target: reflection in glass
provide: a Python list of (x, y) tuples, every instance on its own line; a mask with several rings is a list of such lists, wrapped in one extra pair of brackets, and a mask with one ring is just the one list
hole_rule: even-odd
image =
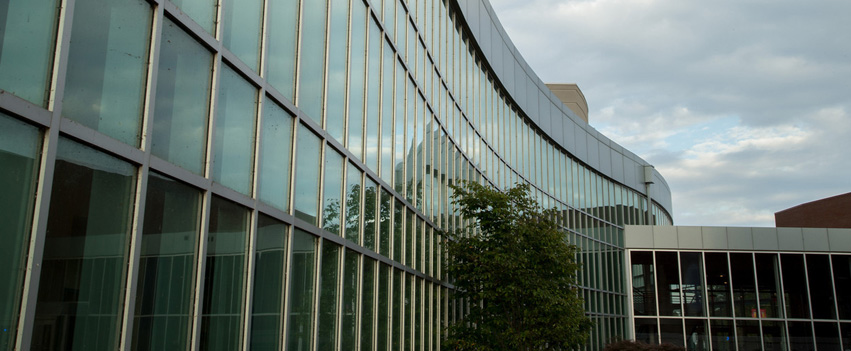
[(252, 350), (276, 350), (280, 348), (282, 319), (284, 282), (286, 277), (286, 247), (288, 239), (288, 226), (270, 217), (261, 214), (257, 221), (255, 264), (251, 319), (250, 344)]
[(128, 163), (65, 138), (59, 139), (46, 235), (31, 349), (36, 350), (54, 349), (59, 344), (65, 349), (117, 350), (122, 307), (127, 255), (127, 242), (131, 229), (136, 169)]
[(0, 268), (0, 307), (0, 324), (6, 331), (0, 335), (0, 351), (9, 349), (14, 346), (18, 317), (18, 311), (22, 293), (25, 262), (33, 216), (39, 156), (41, 145), (41, 136), (38, 129), (0, 112), (0, 176), (0, 184), (15, 184), (15, 186), (0, 186), (0, 243)]
[(378, 350), (388, 350), (389, 327), (390, 299), (389, 283), (390, 266), (383, 264), (379, 264), (378, 279), (378, 290), (377, 299), (378, 303), (377, 310), (377, 340), (376, 345)]
[(403, 258), (402, 253), (404, 245), (403, 236), (403, 231), (405, 220), (404, 216), (406, 207), (401, 201), (397, 200), (396, 199), (394, 209), (393, 236), (393, 252), (392, 259), (401, 262)]
[(391, 227), (391, 220), (393, 212), (392, 206), (393, 204), (393, 195), (389, 192), (382, 189), (380, 198), (378, 218), (379, 224), (379, 246), (378, 250), (380, 254), (386, 257), (390, 257), (390, 243), (392, 234)]
[[(837, 292), (847, 292), (851, 291), (851, 256), (847, 255), (832, 255), (832, 260), (835, 288)], [(845, 293), (837, 293), (837, 302), (840, 319), (851, 319), (851, 294)], [(847, 345), (851, 346), (851, 342)]]
[(314, 273), (316, 249), (316, 238), (310, 234), (299, 229), (295, 229), (292, 244), (292, 254), (290, 270), (289, 296), (287, 344), (286, 350), (303, 351), (311, 350), (312, 334), (314, 280)]
[(378, 189), (374, 181), (369, 178), (366, 178), (364, 196), (364, 213), (363, 226), (364, 230), (363, 241), (363, 246), (371, 250), (376, 251), (376, 246), (377, 218), (377, 205)]
[(672, 316), (682, 316), (681, 305), (681, 301), (679, 276), (678, 267), (679, 266), (676, 252), (656, 252), (656, 264), (658, 296), (659, 315)]
[(303, 125), (299, 125), (297, 140), (298, 144), (296, 150), (297, 154), (296, 161), (295, 192), (294, 205), (295, 217), (303, 220), (314, 225), (318, 225), (319, 190), (321, 159), (321, 141), (316, 135)]
[(732, 320), (710, 319), (710, 334), (713, 350), (720, 351), (736, 351), (735, 335), (733, 331), (733, 324)]
[(780, 283), (780, 277), (778, 261), (778, 256), (775, 254), (765, 254), (757, 253), (755, 256), (757, 273), (757, 277), (759, 284), (760, 316), (764, 318), (783, 318), (781, 298), (779, 294), (781, 290)]
[(683, 337), (684, 339), (683, 326), (683, 319), (669, 319), (661, 318), (660, 321), (660, 335), (661, 343), (668, 343), (680, 346), (684, 346)]
[(216, 12), (216, 0), (173, 0), (172, 2), (196, 22), (209, 33), (214, 33)]
[(193, 39), (167, 17), (163, 24), (158, 73), (157, 79), (156, 102), (153, 118), (152, 154), (197, 174), (204, 174), (204, 153), (206, 148), (208, 108), (209, 104), (212, 57), (209, 51)]
[(357, 158), (362, 160), (363, 152), (364, 102), (366, 64), (366, 24), (367, 17), (366, 8), (363, 4), (353, 3), (351, 14), (350, 56), (349, 65), (349, 89), (348, 112), (348, 134), (346, 142), (346, 146)]
[(357, 301), (358, 295), (357, 290), (358, 284), (359, 262), (359, 254), (351, 250), (347, 249), (345, 252), (345, 262), (343, 270), (343, 284), (341, 334), (341, 350), (352, 350), (355, 348), (357, 324)]
[[(387, 184), (392, 184), (393, 162), (393, 142), (394, 144), (393, 131), (394, 124), (393, 115), (393, 91), (395, 60), (395, 55), (389, 43), (385, 41), (383, 51), (382, 72), (383, 84), (382, 88), (381, 129), (381, 151), (380, 176)], [(395, 3), (395, 1), (388, 0), (387, 3)]]
[(729, 276), (727, 254), (723, 253), (712, 253), (705, 253), (706, 284), (709, 309), (709, 315), (715, 317), (732, 317), (730, 291)]
[(705, 351), (710, 349), (707, 337), (706, 320), (698, 319), (685, 319), (685, 331), (686, 347), (688, 350)]
[(347, 178), (346, 201), (346, 208), (345, 212), (346, 220), (346, 228), (345, 237), (349, 240), (360, 245), (360, 212), (361, 204), (362, 172), (352, 164), (348, 164)]
[(330, 19), (328, 53), (328, 75), (325, 129), (331, 136), (344, 145), (345, 121), (347, 73), (346, 69), (347, 51), (347, 42), (349, 30), (348, 16), (349, 12), (349, 0), (331, 0)]
[(338, 270), (338, 266), (341, 249), (339, 245), (334, 244), (329, 241), (323, 241), (322, 251), (319, 294), (319, 314), (316, 339), (317, 345), (317, 350), (334, 350), (336, 341), (337, 298), (339, 294), (338, 289), (339, 275)]
[(374, 345), (372, 336), (374, 327), (375, 305), (374, 299), (375, 295), (375, 265), (376, 261), (365, 256), (363, 266), (363, 274), (361, 300), (361, 307), (360, 336), (361, 350), (372, 350)]
[(287, 99), (293, 100), (294, 94), (296, 58), (296, 46), (298, 23), (298, 0), (269, 0), (267, 6), (267, 16), (275, 20), (268, 21), (268, 39), (265, 50), (268, 57), (265, 64), (268, 66), (267, 81)]
[(683, 252), (680, 254), (681, 258), (682, 286), (683, 286), (683, 303), (686, 316), (705, 316), (703, 293), (703, 267), (701, 253), (693, 252)]
[(292, 116), (271, 100), (265, 99), (260, 140), (259, 157), (258, 195), (259, 199), (287, 213), (289, 209), (289, 198), (291, 170), (293, 120)]
[(807, 273), (812, 304), (812, 313), (814, 319), (836, 319), (836, 308), (834, 299), (833, 288), (829, 257), (828, 255), (818, 254), (806, 254)]
[(326, 148), (325, 161), (325, 171), (324, 175), (325, 179), (323, 209), (323, 221), (322, 225), (325, 230), (338, 235), (342, 235), (341, 226), (342, 200), (344, 167), (345, 167), (344, 159), (341, 155), (331, 148)]
[(201, 324), (201, 348), (207, 350), (233, 350), (239, 347), (242, 333), (243, 287), (247, 231), (249, 214), (245, 208), (218, 197), (213, 197), (211, 203), (203, 293)]
[(200, 203), (201, 193), (197, 190), (161, 175), (150, 173), (145, 205), (145, 213), (134, 316), (133, 350), (180, 350), (188, 348), (191, 323), (192, 302), (194, 297), (194, 279), (196, 252), (200, 228)]
[(212, 179), (241, 193), (249, 195), (251, 191), (253, 157), (254, 153), (254, 144), (257, 89), (228, 66), (222, 65), (221, 79), (218, 92), (217, 115), (215, 121), (215, 131), (213, 143), (213, 162), (211, 167)]
[(368, 68), (367, 75), (367, 97), (365, 128), (366, 132), (365, 145), (365, 156), (364, 163), (371, 169), (379, 173), (378, 163), (380, 154), (379, 143), (379, 135), (380, 89), (381, 46), (382, 38), (381, 32), (374, 19), (369, 22), (368, 56), (367, 63)]
[(74, 24), (71, 39), (62, 109), (63, 115), (84, 125), (130, 145), (138, 146), (141, 129), (141, 119), (147, 74), (148, 52), (152, 13), (150, 4), (143, 0), (89, 0), (76, 2), (74, 6)]
[(327, 1), (301, 1), (301, 16), (300, 20), (301, 26), (299, 73), (298, 96), (298, 107), (310, 118), (319, 125), (322, 120), (322, 116), (324, 89), (324, 75)]
[(737, 317), (742, 317), (759, 318), (757, 306), (754, 275), (752, 254), (748, 253), (730, 253), (730, 266), (731, 268), (735, 315)]
[[(783, 280), (785, 301), (787, 314), (787, 318), (809, 318), (809, 299), (807, 293), (807, 287), (806, 274), (804, 268), (803, 256), (799, 254), (781, 254), (782, 276)], [(790, 330), (790, 338), (793, 337)]]
[(762, 326), (764, 349), (767, 350), (776, 350), (778, 351), (787, 350), (787, 344), (785, 327), (785, 323), (781, 321), (763, 321)]
[(392, 323), (391, 330), (391, 340), (390, 345), (392, 350), (401, 350), (401, 345), (402, 329), (404, 323), (402, 305), (403, 296), (402, 295), (402, 290), (404, 274), (401, 270), (395, 269), (393, 271), (392, 297), (391, 316)]
[(658, 334), (657, 319), (653, 318), (652, 319), (644, 318), (634, 318), (635, 326), (635, 340), (649, 344), (658, 344)]
[(736, 320), (736, 330), (738, 346), (738, 350), (761, 350), (762, 346), (759, 321), (753, 320)]
[(814, 322), (815, 339), (817, 348), (820, 351), (841, 351), (838, 324), (834, 322)]
[(263, 0), (241, 0), (239, 1), (224, 1), (222, 13), (223, 17), (222, 41), (224, 46), (233, 53), (249, 67), (256, 71), (259, 64), (259, 56), (261, 33)]
[[(793, 322), (788, 322), (789, 340), (790, 350), (799, 351), (815, 350), (814, 345), (814, 340), (810, 322)], [(784, 265), (784, 271), (787, 266)]]
[(0, 8), (0, 88), (37, 105), (45, 106), (47, 102), (54, 53), (57, 17), (59, 10), (58, 1), (6, 0)]

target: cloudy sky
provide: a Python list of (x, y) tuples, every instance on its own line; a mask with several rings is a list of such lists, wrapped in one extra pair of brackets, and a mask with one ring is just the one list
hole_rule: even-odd
[(851, 191), (851, 0), (722, 0), (709, 2), (692, 0), (490, 0), (515, 45), (545, 83), (578, 83), (588, 102), (591, 125), (656, 166), (672, 187), (675, 225), (774, 226), (773, 213), (798, 204)]

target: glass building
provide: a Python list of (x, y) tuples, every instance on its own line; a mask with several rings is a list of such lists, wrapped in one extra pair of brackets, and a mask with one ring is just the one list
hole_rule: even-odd
[(592, 350), (629, 331), (623, 233), (625, 224), (671, 224), (671, 193), (663, 178), (644, 161), (594, 130), (559, 101), (518, 54), (486, 0), (5, 0), (0, 5), (0, 258), (0, 350), (438, 350), (443, 327), (463, 313), (464, 303), (453, 298), (452, 286), (442, 273), (441, 232), (466, 224), (451, 203), (451, 185), (466, 179), (502, 188), (528, 182), (541, 205), (558, 208), (566, 237), (582, 249), (580, 283), (588, 314), (597, 324), (587, 346)]
[(630, 270), (631, 338), (649, 343), (669, 343), (685, 346), (687, 350), (846, 350), (851, 348), (851, 229), (694, 227), (654, 226), (626, 226), (626, 249)]

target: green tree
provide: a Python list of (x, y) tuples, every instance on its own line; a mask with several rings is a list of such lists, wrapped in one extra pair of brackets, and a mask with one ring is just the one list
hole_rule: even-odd
[[(477, 183), (468, 182), (454, 187), (453, 203), (459, 207), (461, 216), (470, 220), (471, 224), (449, 233), (445, 247), (448, 259), (446, 270), (456, 288), (455, 298), (464, 300), (469, 306), (469, 313), (448, 328), (448, 337), (443, 344), (445, 350), (567, 350), (579, 348), (587, 338), (593, 323), (584, 314), (583, 302), (579, 295), (575, 282), (579, 265), (575, 260), (576, 246), (569, 244), (553, 219), (559, 214), (555, 209), (543, 210), (530, 195), (528, 185), (518, 185), (503, 192)], [(468, 235), (478, 229), (479, 235)]]

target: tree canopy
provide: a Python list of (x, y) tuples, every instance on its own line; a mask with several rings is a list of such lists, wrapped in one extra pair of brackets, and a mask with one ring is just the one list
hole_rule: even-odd
[[(471, 220), (469, 225), (447, 233), (448, 240), (445, 244), (447, 256), (446, 272), (456, 288), (455, 297), (462, 299), (469, 305), (469, 312), (449, 327), (444, 350), (563, 350), (576, 349), (584, 343), (592, 326), (590, 319), (584, 315), (583, 302), (578, 293), (575, 281), (579, 265), (575, 260), (576, 246), (569, 244), (554, 220), (558, 214), (555, 209), (543, 210), (530, 195), (528, 185), (521, 185), (502, 191), (475, 183), (469, 182), (454, 187), (453, 203), (458, 206), (463, 217)], [(477, 229), (478, 235), (469, 234)]]

